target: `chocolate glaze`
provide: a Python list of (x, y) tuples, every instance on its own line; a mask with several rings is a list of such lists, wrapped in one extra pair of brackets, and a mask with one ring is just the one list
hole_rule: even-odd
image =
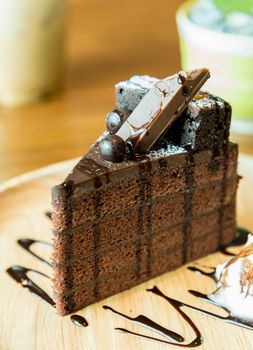
[(50, 263), (50, 262), (43, 258), (38, 255), (31, 250), (32, 245), (37, 244), (43, 245), (48, 247), (50, 248), (53, 246), (49, 243), (44, 241), (31, 239), (25, 238), (21, 238), (23, 239), (18, 239), (17, 242), (21, 247), (27, 251), (32, 255), (41, 261), (47, 264), (47, 265), (52, 266)]
[(73, 314), (75, 315), (71, 315), (70, 318), (73, 323), (77, 326), (82, 327), (87, 327), (89, 325), (87, 320), (83, 317), (80, 315), (79, 315)]
[(246, 244), (248, 236), (249, 233), (250, 235), (250, 231), (246, 229), (241, 227), (237, 227), (237, 237), (230, 243), (226, 245), (223, 245), (220, 250), (223, 254), (231, 256), (235, 256), (237, 254), (232, 253), (227, 250), (229, 249), (227, 248), (240, 246)]
[(100, 176), (100, 175), (105, 174), (106, 176), (106, 182), (109, 183), (109, 168), (105, 166), (100, 164), (93, 159), (86, 157), (81, 159), (81, 160), (77, 165), (77, 169), (87, 176), (91, 178), (94, 178), (94, 185), (95, 189), (96, 189), (102, 186), (102, 182)]
[(103, 306), (104, 310), (109, 310), (114, 313), (134, 323), (139, 324), (148, 328), (156, 332), (171, 338), (179, 342), (183, 342), (184, 338), (179, 334), (164, 327), (158, 324), (149, 318), (143, 315), (139, 315), (136, 317), (131, 317), (120, 312), (108, 306), (104, 305)]
[(149, 160), (146, 162), (140, 162), (138, 166), (139, 166), (139, 196), (140, 204), (146, 203), (145, 207), (144, 205), (139, 205), (138, 212), (137, 232), (137, 236), (136, 247), (136, 275), (138, 279), (140, 276), (140, 265), (142, 242), (141, 238), (143, 234), (144, 228), (144, 214), (146, 214), (146, 221), (148, 234), (147, 237), (147, 253), (146, 272), (148, 276), (151, 271), (151, 248), (152, 226), (152, 221), (151, 210), (152, 206), (151, 201), (152, 196), (151, 185), (151, 176), (150, 176), (152, 164)]
[(89, 158), (83, 158), (77, 165), (77, 169), (81, 172), (91, 177), (92, 177), (95, 175), (100, 175), (108, 171), (109, 169), (106, 167), (100, 164), (93, 159)]
[[(102, 186), (102, 177), (105, 177), (106, 184), (110, 182), (110, 178), (109, 175), (111, 171), (112, 163), (110, 163), (110, 168), (108, 168), (105, 161), (103, 161), (99, 155), (99, 141), (90, 150), (78, 163), (73, 170), (66, 179), (66, 181), (72, 181), (74, 186), (73, 187), (80, 183), (85, 182), (90, 182), (90, 180), (93, 180), (93, 185), (95, 189), (96, 189)], [(64, 185), (60, 185), (54, 187), (52, 191), (52, 202), (56, 203), (60, 200), (62, 200), (62, 186)], [(101, 164), (102, 161), (105, 164)]]
[(252, 330), (253, 330), (253, 323), (249, 322), (246, 321), (230, 315), (228, 310), (222, 307), (218, 304), (211, 300), (208, 296), (208, 295), (200, 293), (200, 292), (192, 290), (189, 290), (189, 294), (190, 293), (194, 296), (204, 301), (206, 301), (210, 303), (219, 307), (228, 312), (228, 316), (221, 316), (217, 314), (198, 308), (188, 305), (187, 306), (187, 307), (197, 311), (204, 314), (223, 321), (231, 324)]
[[(224, 209), (225, 201), (227, 186), (227, 177), (229, 161), (229, 130), (230, 124), (229, 111), (230, 107), (228, 103), (226, 101), (225, 104), (225, 120), (224, 137), (223, 136), (224, 141), (223, 154), (224, 159), (223, 162), (223, 173), (221, 193), (220, 201), (221, 203), (219, 211), (219, 246), (221, 246), (223, 242), (223, 231), (224, 213)], [(219, 111), (218, 105), (218, 101), (216, 97), (215, 99), (217, 107), (218, 118), (219, 117), (220, 109)]]
[[(72, 221), (73, 211), (71, 197), (73, 193), (74, 187), (73, 181), (72, 180), (68, 180), (63, 183), (63, 184), (65, 191), (65, 203), (68, 208), (69, 208), (64, 217), (65, 223), (64, 221), (64, 225), (67, 229), (68, 228), (72, 226)], [(68, 241), (68, 246), (69, 248), (67, 252), (66, 250), (66, 260), (72, 258), (73, 235), (70, 235)], [(66, 301), (66, 305), (65, 308), (69, 311), (71, 312), (74, 308), (74, 304), (73, 295), (71, 294)], [(72, 289), (73, 287), (73, 278), (72, 265), (68, 270), (68, 284)]]
[(194, 158), (194, 153), (190, 146), (186, 146), (185, 148), (187, 152), (186, 157), (187, 164), (186, 165), (186, 177), (185, 181), (184, 200), (184, 213), (183, 234), (183, 262), (184, 264), (187, 260), (187, 246), (190, 235), (191, 226), (189, 221), (192, 215), (192, 196), (194, 184), (193, 182), (194, 176), (194, 165), (195, 167)]
[(47, 278), (49, 278), (48, 276), (36, 270), (30, 269), (25, 267), (14, 265), (16, 266), (12, 266), (6, 270), (9, 276), (17, 282), (20, 283), (23, 288), (27, 288), (30, 292), (36, 295), (49, 304), (53, 306), (55, 306), (55, 304), (52, 298), (42, 289), (28, 277), (28, 273), (31, 272)]

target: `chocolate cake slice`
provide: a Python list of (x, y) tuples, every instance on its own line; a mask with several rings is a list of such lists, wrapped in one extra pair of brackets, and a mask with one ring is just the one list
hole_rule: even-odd
[[(109, 135), (116, 132), (117, 120), (122, 124), (132, 113), (119, 103), (127, 99), (127, 81), (124, 85), (124, 100), (117, 96), (118, 106), (109, 116), (111, 129), (103, 134), (74, 168), (61, 185), (54, 187), (52, 191), (53, 218), (53, 244), (52, 263), (54, 271), (53, 288), (57, 311), (62, 315), (70, 313), (113, 294), (120, 292), (161, 274), (176, 268), (189, 261), (199, 258), (216, 250), (222, 245), (228, 243), (235, 237), (236, 227), (235, 213), (236, 203), (236, 193), (238, 181), (237, 166), (238, 147), (228, 140), (231, 115), (231, 108), (227, 102), (217, 97), (203, 93), (187, 103), (179, 119), (175, 121), (171, 129), (162, 135), (149, 152), (134, 155), (128, 148), (122, 162), (108, 162), (101, 154), (101, 143)], [(129, 99), (139, 97), (143, 91), (140, 77), (138, 81), (141, 93), (129, 93)], [(135, 106), (134, 101), (130, 101), (128, 106)], [(115, 93), (123, 94), (119, 87)], [(173, 127), (176, 132), (172, 133)]]

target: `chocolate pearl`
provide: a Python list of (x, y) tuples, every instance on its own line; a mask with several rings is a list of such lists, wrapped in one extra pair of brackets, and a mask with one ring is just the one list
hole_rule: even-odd
[(99, 148), (101, 156), (104, 160), (116, 163), (121, 162), (123, 161), (126, 149), (126, 147), (125, 143), (122, 139), (122, 138), (117, 135), (109, 135), (104, 138), (104, 139), (100, 141)]
[(112, 110), (114, 111), (109, 112), (106, 117), (106, 127), (109, 132), (113, 134), (116, 133), (123, 123), (124, 117), (123, 113), (117, 110)]

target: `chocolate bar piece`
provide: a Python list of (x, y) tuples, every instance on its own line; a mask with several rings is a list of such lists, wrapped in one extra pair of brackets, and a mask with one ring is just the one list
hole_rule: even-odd
[(199, 68), (191, 71), (187, 73), (181, 72), (172, 76), (159, 81), (155, 83), (132, 113), (126, 120), (117, 132), (116, 135), (125, 141), (131, 141), (135, 153), (144, 153), (150, 150), (156, 142), (183, 112), (188, 104), (210, 76), (208, 69), (204, 68)]
[(150, 89), (158, 80), (157, 78), (151, 77), (147, 75), (135, 75), (128, 80), (120, 82), (115, 85), (116, 103), (117, 108), (122, 109), (126, 109), (132, 111), (135, 109), (142, 99)]

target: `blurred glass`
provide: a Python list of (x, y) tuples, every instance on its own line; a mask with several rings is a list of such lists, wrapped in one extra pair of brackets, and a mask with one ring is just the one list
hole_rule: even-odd
[(212, 79), (210, 79), (205, 86), (210, 92), (220, 96), (231, 103), (233, 109), (232, 128), (232, 134), (239, 135), (244, 135), (247, 139), (247, 150), (253, 150), (253, 63), (253, 16), (244, 13), (234, 12), (230, 14), (224, 14), (214, 4), (211, 0), (202, 0), (198, 1), (187, 1), (180, 7), (177, 13), (177, 22), (180, 40), (181, 57), (183, 69), (187, 69), (200, 66), (207, 66), (210, 70)]
[(66, 0), (0, 0), (0, 104), (6, 106), (14, 107), (28, 104), (36, 101), (55, 90), (61, 84), (63, 63), (65, 15), (66, 9)]

